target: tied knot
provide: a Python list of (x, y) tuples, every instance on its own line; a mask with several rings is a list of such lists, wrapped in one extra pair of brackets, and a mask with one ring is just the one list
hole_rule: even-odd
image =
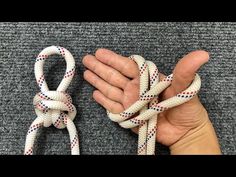
[[(65, 92), (69, 85), (75, 73), (75, 62), (73, 57), (69, 51), (62, 47), (58, 46), (50, 46), (52, 47), (45, 48), (38, 56), (36, 60), (35, 67), (35, 75), (37, 83), (41, 91), (34, 97), (33, 103), (35, 107), (35, 111), (38, 117), (41, 116), (43, 119), (43, 126), (48, 127), (53, 124), (57, 128), (61, 129), (67, 127), (67, 120), (69, 119), (74, 120), (76, 113), (76, 109), (72, 103), (72, 99), (71, 99), (70, 95)], [(50, 91), (47, 85), (43, 71), (43, 67), (44, 63), (48, 58), (51, 54), (57, 54), (62, 56), (66, 61), (67, 65), (65, 73), (63, 78), (61, 82), (55, 91)]]
[(53, 124), (55, 127), (61, 129), (66, 127), (68, 118), (72, 120), (73, 121), (75, 117), (76, 113), (76, 109), (72, 102), (71, 96), (65, 92), (59, 91), (46, 91), (44, 92), (40, 92), (35, 95), (33, 102), (37, 116), (42, 116), (44, 121), (43, 120), (43, 125), (44, 127), (48, 127)]
[[(62, 47), (58, 46), (50, 46), (41, 51), (37, 57), (34, 68), (35, 72), (35, 77), (38, 85), (41, 91), (34, 97), (33, 102), (37, 116), (37, 118), (33, 121), (28, 130), (26, 139), (25, 148), (24, 154), (28, 155), (32, 155), (33, 153), (34, 140), (35, 140), (38, 129), (43, 126), (48, 127), (53, 124), (56, 128), (61, 129), (67, 127), (70, 139), (71, 147), (71, 153), (75, 155), (79, 155), (79, 140), (76, 128), (73, 121), (76, 115), (76, 109), (72, 102), (70, 95), (65, 92), (71, 82), (73, 77), (75, 73), (75, 62), (73, 57), (71, 53), (66, 49)], [(44, 76), (43, 69), (44, 62), (48, 59), (49, 56), (55, 54), (60, 55), (65, 59), (66, 63), (66, 70), (63, 78), (61, 82), (55, 91), (50, 91), (48, 87)]]

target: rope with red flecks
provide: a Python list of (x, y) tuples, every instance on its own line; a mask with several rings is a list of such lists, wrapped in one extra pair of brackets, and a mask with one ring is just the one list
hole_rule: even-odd
[[(70, 95), (65, 92), (69, 85), (75, 73), (75, 63), (74, 59), (72, 55), (69, 51), (62, 47), (56, 46), (50, 46), (41, 51), (36, 59), (35, 68), (35, 75), (37, 83), (41, 91), (34, 97), (33, 102), (35, 110), (37, 117), (30, 126), (26, 138), (24, 154), (27, 155), (33, 155), (33, 150), (34, 142), (39, 128), (43, 127), (48, 127), (53, 124), (56, 128), (61, 129), (66, 127), (69, 133), (71, 146), (71, 155), (79, 155), (79, 140), (76, 128), (73, 122), (76, 115), (76, 109), (72, 102)], [(67, 64), (66, 71), (63, 78), (56, 91), (50, 91), (45, 80), (43, 72), (43, 66), (45, 61), (49, 56), (54, 54), (58, 54), (65, 58)]]
[[(113, 121), (118, 122), (121, 127), (126, 128), (133, 128), (139, 125), (138, 155), (154, 155), (155, 153), (156, 133), (157, 129), (156, 129), (158, 114), (170, 108), (183, 104), (191, 99), (197, 94), (200, 89), (201, 85), (201, 80), (198, 74), (196, 74), (194, 79), (190, 86), (187, 89), (173, 97), (158, 103), (158, 95), (168, 87), (171, 83), (173, 78), (173, 74), (170, 75), (159, 81), (159, 73), (157, 68), (153, 62), (147, 61), (139, 55), (134, 55), (129, 58), (136, 62), (139, 68), (140, 76), (140, 87), (139, 100), (137, 101), (126, 110), (119, 114), (114, 114), (108, 111), (107, 112), (109, 118)], [(139, 115), (135, 117), (131, 116), (139, 112)]]

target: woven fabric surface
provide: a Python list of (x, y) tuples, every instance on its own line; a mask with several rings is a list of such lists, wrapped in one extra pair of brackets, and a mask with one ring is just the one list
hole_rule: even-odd
[[(199, 72), (202, 80), (202, 84), (199, 96), (207, 110), (217, 133), (223, 154), (236, 154), (236, 47), (236, 23), (206, 22), (187, 22), (135, 23), (48, 23), (25, 22), (14, 23), (1, 22), (0, 27), (0, 149), (0, 154), (23, 154), (26, 133), (31, 123), (36, 117), (32, 103), (34, 95), (39, 91), (34, 74), (34, 63), (39, 52), (46, 47), (53, 45), (64, 47), (70, 51), (75, 58), (76, 66), (76, 72), (71, 84), (67, 90), (70, 95), (77, 110), (77, 114), (74, 121), (80, 138), (80, 154), (136, 154), (137, 146), (137, 136), (129, 130), (124, 129), (108, 118), (105, 109), (98, 105), (92, 98), (93, 87), (83, 80), (83, 73), (85, 69), (82, 65), (82, 57), (88, 53), (93, 54), (97, 48), (104, 47), (126, 56), (136, 54), (154, 62), (160, 71), (167, 75), (171, 73), (178, 60), (184, 55), (193, 50), (204, 49), (210, 53), (210, 62), (203, 66)], [(69, 141), (67, 130), (59, 130), (53, 127), (40, 129), (35, 146), (36, 154), (70, 154)], [(45, 62), (44, 73), (50, 90), (55, 90), (63, 77), (66, 66), (66, 62), (60, 57), (55, 55)], [(168, 148), (157, 143), (157, 154), (169, 154)]]

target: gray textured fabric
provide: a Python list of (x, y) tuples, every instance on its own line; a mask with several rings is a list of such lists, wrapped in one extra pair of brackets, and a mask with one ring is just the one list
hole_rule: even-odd
[[(166, 23), (161, 23), (0, 23), (0, 94), (1, 98), (0, 105), (0, 154), (22, 154), (24, 149), (25, 137), (28, 128), (35, 117), (32, 101), (33, 97), (39, 90), (36, 84), (34, 73), (35, 58), (42, 49), (51, 45), (59, 45), (68, 49), (74, 56), (77, 66), (77, 71), (72, 84), (68, 90), (78, 111), (75, 121), (75, 125), (79, 131), (81, 154), (136, 154), (137, 138), (130, 130), (125, 130), (107, 118), (105, 110), (94, 101), (91, 96), (93, 88), (83, 80), (82, 76), (84, 69), (81, 62), (82, 57), (88, 53), (93, 54), (97, 48), (104, 47), (115, 51), (126, 56), (137, 54), (155, 62), (161, 72), (170, 74), (177, 61), (185, 54), (193, 50), (200, 49), (207, 50), (211, 55), (211, 60), (199, 72), (202, 79), (202, 87), (199, 95), (210, 116), (217, 133), (222, 150), (224, 154), (236, 154), (236, 110), (235, 106), (236, 100), (236, 71), (235, 67), (236, 41), (236, 23)], [(67, 130), (61, 130), (52, 127), (41, 130), (36, 142), (36, 154), (70, 154), (69, 138)], [(49, 88), (56, 89), (64, 73), (66, 64), (62, 58), (53, 55), (46, 63), (44, 70)], [(158, 144), (158, 154), (168, 154), (168, 148)]]

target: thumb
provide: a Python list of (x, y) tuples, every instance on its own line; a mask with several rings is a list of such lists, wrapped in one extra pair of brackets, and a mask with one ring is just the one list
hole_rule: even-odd
[(188, 54), (181, 59), (177, 64), (173, 72), (173, 80), (170, 87), (169, 86), (170, 90), (176, 94), (183, 91), (184, 90), (191, 84), (195, 76), (195, 74), (203, 64), (207, 63), (209, 59), (209, 54), (205, 51), (198, 50), (200, 51), (195, 51)]

